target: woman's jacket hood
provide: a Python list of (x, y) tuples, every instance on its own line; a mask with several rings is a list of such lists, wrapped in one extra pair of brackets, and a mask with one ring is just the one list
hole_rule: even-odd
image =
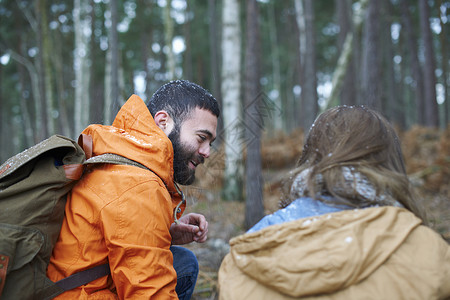
[[(390, 207), (372, 208), (342, 211), (270, 226), (258, 231), (233, 238), (230, 242), (231, 248), (219, 271), (220, 299), (281, 299), (288, 299), (337, 293), (349, 287), (354, 286), (376, 273), (398, 250), (414, 231), (426, 231), (425, 236), (433, 235), (433, 239), (425, 238), (422, 243), (433, 242), (436, 234), (430, 229), (420, 225), (421, 221), (406, 209)], [(432, 260), (435, 265), (430, 265), (430, 273), (435, 274), (433, 268), (442, 269), (442, 275), (435, 277), (436, 285), (443, 284), (440, 280), (445, 277), (450, 283), (450, 257), (449, 248), (443, 241), (434, 251), (441, 254)], [(450, 284), (446, 291), (450, 296)], [(443, 260), (443, 267), (438, 260)], [(406, 255), (415, 256), (411, 253)]]

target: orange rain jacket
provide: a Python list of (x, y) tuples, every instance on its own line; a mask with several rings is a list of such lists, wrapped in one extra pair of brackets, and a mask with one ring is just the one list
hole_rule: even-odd
[(109, 262), (111, 271), (111, 275), (100, 278), (86, 285), (60, 295), (57, 299), (178, 299), (175, 291), (176, 281), (176, 273), (173, 267), (173, 258), (170, 250), (171, 240), (169, 229), (174, 220), (173, 212), (181, 200), (173, 181), (173, 150), (171, 142), (161, 129), (157, 126), (143, 101), (134, 94), (121, 108), (112, 126), (91, 125), (82, 132), (93, 137), (93, 156), (108, 153), (115, 153), (136, 161), (150, 168), (153, 172), (135, 166), (104, 164), (94, 168), (84, 176), (68, 196), (61, 233), (53, 251), (47, 273), (51, 280), (56, 281), (82, 270)]

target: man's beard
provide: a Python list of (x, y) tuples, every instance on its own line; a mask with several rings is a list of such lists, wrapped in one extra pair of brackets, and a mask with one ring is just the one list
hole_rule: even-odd
[(174, 152), (174, 159), (173, 163), (174, 173), (174, 181), (182, 185), (189, 185), (193, 183), (195, 179), (195, 169), (189, 168), (189, 162), (192, 160), (202, 163), (205, 159), (201, 156), (196, 156), (196, 151), (190, 149), (186, 146), (181, 143), (180, 136), (180, 132), (179, 128), (175, 127), (169, 135), (168, 138), (171, 140)]

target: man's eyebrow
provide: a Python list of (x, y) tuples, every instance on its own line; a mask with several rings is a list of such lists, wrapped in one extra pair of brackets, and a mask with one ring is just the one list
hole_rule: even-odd
[(211, 141), (211, 143), (215, 141), (215, 138), (214, 138), (212, 133), (208, 130), (205, 129), (201, 129), (196, 131), (204, 134), (208, 136), (208, 137)]

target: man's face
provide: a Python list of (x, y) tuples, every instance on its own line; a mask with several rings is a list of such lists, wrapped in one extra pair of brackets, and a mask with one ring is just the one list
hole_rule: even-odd
[(196, 108), (192, 112), (184, 121), (181, 126), (177, 125), (168, 136), (172, 143), (174, 151), (174, 178), (177, 183), (184, 185), (189, 185), (193, 183), (195, 179), (195, 170), (198, 165), (204, 162), (204, 159), (209, 157), (211, 143), (216, 139), (217, 117), (207, 110)]

